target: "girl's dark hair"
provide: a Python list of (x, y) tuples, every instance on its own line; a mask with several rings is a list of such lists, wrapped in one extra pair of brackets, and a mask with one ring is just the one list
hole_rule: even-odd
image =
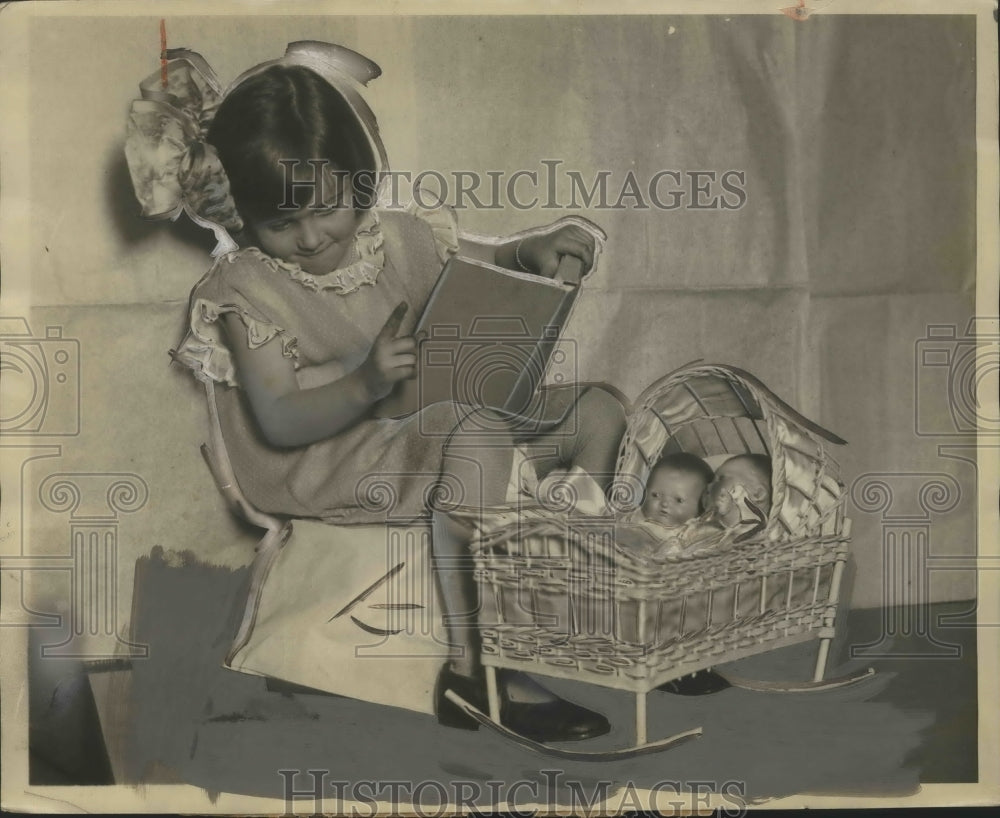
[[(355, 196), (355, 207), (366, 209), (372, 205), (376, 166), (374, 153), (364, 127), (344, 97), (317, 73), (305, 67), (275, 65), (241, 82), (220, 104), (205, 139), (214, 146), (225, 169), (236, 206), (244, 218), (271, 218), (282, 203), (305, 204), (302, 185), (293, 189), (287, 161), (327, 160), (331, 170), (348, 173)], [(298, 170), (310, 179), (314, 169), (305, 167)]]

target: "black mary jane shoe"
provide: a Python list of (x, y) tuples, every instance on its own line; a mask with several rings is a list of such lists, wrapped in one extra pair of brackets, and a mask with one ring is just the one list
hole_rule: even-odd
[[(602, 715), (562, 699), (539, 703), (517, 702), (510, 698), (501, 679), (500, 688), (500, 721), (503, 726), (533, 741), (548, 742), (583, 740), (606, 734), (610, 731), (610, 722)], [(435, 691), (436, 712), (439, 724), (469, 730), (477, 730), (480, 724), (444, 695), (450, 689), (482, 712), (488, 714), (485, 675), (481, 669), (474, 678), (458, 674), (445, 665), (439, 674)]]
[(658, 686), (656, 690), (684, 696), (695, 696), (713, 694), (731, 686), (729, 682), (722, 676), (710, 670), (703, 670), (691, 675), (684, 676), (667, 682)]
[(560, 698), (551, 701), (530, 703), (511, 700), (505, 688), (501, 688), (501, 721), (504, 726), (529, 739), (541, 743), (585, 740), (607, 734), (611, 728), (607, 719), (601, 714)]

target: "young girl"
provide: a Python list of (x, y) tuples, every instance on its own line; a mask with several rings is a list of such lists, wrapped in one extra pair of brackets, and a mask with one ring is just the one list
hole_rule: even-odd
[[(206, 222), (238, 228), (241, 248), (224, 254), (192, 291), (188, 331), (174, 359), (227, 388), (217, 389), (218, 410), (230, 458), (244, 495), (259, 508), (272, 513), (344, 523), (385, 522), (387, 510), (365, 497), (366, 477), (392, 486), (394, 516), (432, 515), (432, 547), (455, 658), (442, 671), (436, 696), (440, 722), (454, 726), (475, 727), (443, 694), (448, 687), (485, 711), (486, 697), (474, 625), (459, 626), (455, 616), (476, 611), (467, 546), (471, 532), (432, 506), (428, 484), (448, 485), (456, 502), (483, 507), (505, 503), (515, 439), (507, 418), (494, 411), (462, 407), (464, 421), (455, 429), (456, 406), (438, 403), (400, 420), (375, 419), (371, 408), (401, 380), (415, 376), (416, 344), (412, 331), (446, 258), (458, 251), (513, 269), (552, 276), (562, 255), (573, 255), (589, 269), (595, 248), (592, 233), (575, 224), (490, 247), (461, 241), (450, 210), (381, 210), (373, 206), (372, 181), (385, 166), (376, 125), (352, 83), (378, 76), (378, 67), (351, 51), (316, 42), (291, 45), (284, 58), (244, 73), (218, 103), (199, 85), (203, 138), (181, 163), (180, 182), (187, 207)], [(539, 473), (575, 464), (607, 482), (624, 428), (623, 408), (607, 391), (593, 388), (555, 393), (529, 446)], [(502, 721), (510, 728), (539, 741), (589, 738), (609, 731), (603, 716), (557, 698), (522, 673), (503, 676)], [(133, 149), (133, 180), (142, 175)]]

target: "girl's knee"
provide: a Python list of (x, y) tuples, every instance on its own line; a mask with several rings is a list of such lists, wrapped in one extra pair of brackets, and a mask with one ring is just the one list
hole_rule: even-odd
[(498, 505), (506, 500), (513, 456), (513, 442), (510, 429), (504, 414), (491, 410), (474, 410), (460, 414), (461, 419), (445, 443), (442, 453), (442, 479), (451, 481), (454, 485), (453, 495), (461, 498), (458, 504), (487, 505)]
[(626, 425), (626, 410), (620, 399), (609, 389), (599, 385), (591, 385), (581, 396), (579, 401), (581, 414), (585, 423), (593, 428), (616, 429), (623, 432)]
[(483, 407), (475, 408), (461, 408), (457, 413), (458, 422), (452, 431), (447, 444), (465, 446), (473, 445), (509, 447), (513, 445), (514, 425), (509, 415), (498, 410)]

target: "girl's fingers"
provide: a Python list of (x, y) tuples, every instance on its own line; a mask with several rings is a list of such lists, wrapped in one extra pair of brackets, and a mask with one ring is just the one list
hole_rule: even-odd
[(416, 376), (416, 366), (401, 366), (393, 368), (386, 373), (386, 379), (391, 382), (394, 383), (401, 380), (410, 379)]
[(567, 242), (579, 247), (584, 248), (588, 251), (592, 252), (594, 245), (592, 237), (585, 233), (568, 235), (564, 238)]
[(416, 339), (412, 336), (403, 336), (391, 340), (385, 343), (385, 349), (388, 354), (410, 353), (415, 351), (417, 346)]
[(581, 259), (589, 269), (593, 265), (594, 251), (594, 239), (588, 232), (576, 226), (569, 226), (560, 231), (554, 236), (553, 249), (560, 254), (571, 254)]
[(414, 354), (397, 354), (390, 357), (387, 361), (387, 368), (408, 367), (415, 367), (417, 362), (417, 356)]
[(588, 271), (593, 266), (593, 249), (585, 243), (577, 240), (567, 238), (559, 243), (555, 248), (556, 252), (561, 255), (571, 255), (581, 260)]
[(558, 254), (552, 253), (554, 254), (547, 254), (538, 271), (541, 276), (548, 278), (553, 278), (558, 270), (559, 258)]
[(593, 235), (590, 232), (579, 226), (575, 225), (570, 225), (563, 228), (557, 233), (591, 245), (595, 242)]
[(376, 342), (394, 339), (399, 330), (403, 318), (408, 310), (408, 305), (404, 302), (400, 302), (395, 308), (388, 318), (376, 337)]
[(577, 225), (564, 225), (549, 233), (541, 234), (524, 239), (521, 248), (523, 258), (530, 258), (529, 267), (544, 277), (552, 278), (556, 273), (561, 256), (570, 255), (581, 260), (584, 274), (593, 269), (595, 252), (595, 238), (589, 231)]
[(574, 254), (584, 262), (584, 272), (588, 271), (593, 265), (594, 259), (593, 248), (585, 243), (581, 243), (578, 247), (578, 252)]

